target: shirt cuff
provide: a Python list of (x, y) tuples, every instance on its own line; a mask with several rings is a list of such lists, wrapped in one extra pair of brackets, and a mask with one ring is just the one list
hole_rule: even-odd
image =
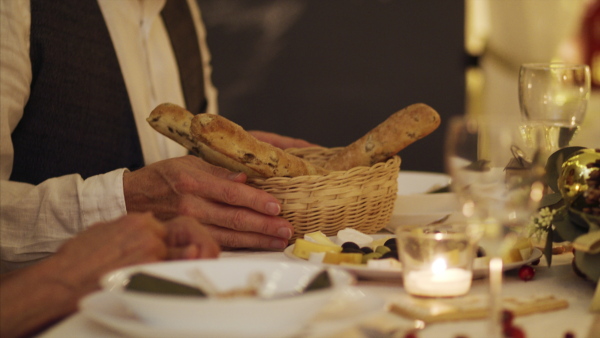
[(80, 191), (80, 200), (84, 227), (86, 228), (95, 223), (100, 222), (105, 222), (113, 220), (127, 214), (123, 188), (123, 173), (129, 170), (124, 168), (91, 177), (85, 180)]

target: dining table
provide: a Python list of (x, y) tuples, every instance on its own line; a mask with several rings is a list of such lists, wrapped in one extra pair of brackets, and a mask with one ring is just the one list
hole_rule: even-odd
[[(568, 252), (553, 256), (552, 265), (548, 266), (544, 258), (534, 267), (535, 275), (533, 279), (525, 281), (520, 278), (517, 269), (505, 271), (502, 284), (503, 297), (521, 298), (553, 296), (568, 302), (568, 307), (557, 310), (514, 317), (514, 325), (522, 329), (526, 336), (532, 338), (557, 338), (570, 337), (593, 338), (600, 337), (600, 314), (593, 313), (590, 308), (595, 289), (595, 284), (577, 275), (572, 268), (573, 253)], [(316, 318), (296, 337), (421, 337), (425, 338), (462, 337), (489, 337), (488, 321), (484, 319), (458, 320), (425, 324), (421, 321), (405, 317), (389, 310), (392, 304), (400, 304), (410, 299), (403, 287), (401, 279), (363, 278), (356, 278), (355, 288), (371, 301), (365, 311), (350, 311), (348, 316), (337, 316), (335, 320), (323, 321)], [(90, 337), (104, 338), (129, 336), (129, 333), (98, 322), (78, 311), (58, 322), (38, 335), (43, 338)], [(243, 250), (223, 252), (219, 258), (225, 260), (230, 258), (254, 260), (256, 259), (289, 262), (290, 257), (282, 252)], [(488, 279), (483, 277), (474, 279), (467, 297), (486, 296), (488, 291)]]
[[(455, 338), (459, 337), (484, 338), (490, 337), (489, 321), (483, 318), (465, 320), (459, 319), (444, 321), (419, 320), (393, 310), (399, 308), (410, 308), (417, 299), (407, 293), (403, 286), (401, 270), (391, 271), (327, 264), (328, 268), (341, 269), (355, 277), (349, 293), (336, 298), (316, 315), (302, 330), (290, 338), (354, 337), (359, 338), (410, 337), (433, 338)], [(532, 254), (529, 260), (505, 265), (502, 281), (502, 297), (525, 301), (538, 298), (553, 297), (569, 306), (545, 312), (539, 311), (514, 318), (513, 325), (521, 329), (525, 336), (531, 338), (600, 338), (600, 313), (592, 311), (591, 307), (597, 284), (578, 276), (572, 265), (574, 254), (570, 251), (553, 255), (550, 267), (538, 247), (536, 255)], [(394, 237), (397, 227), (422, 222), (427, 222), (452, 219), (457, 213), (456, 195), (445, 191), (449, 183), (449, 175), (437, 173), (401, 171), (398, 177), (398, 193), (394, 210), (389, 223), (372, 237)], [(43, 338), (88, 337), (100, 338), (119, 337), (177, 337), (175, 330), (161, 330), (131, 314), (124, 304), (81, 302), (78, 311), (57, 322), (38, 335)], [(293, 244), (282, 251), (241, 250), (223, 251), (217, 260), (251, 260), (272, 261), (281, 263), (301, 261), (292, 254)], [(488, 300), (490, 280), (486, 277), (487, 269), (485, 265), (477, 269), (473, 268), (474, 277), (467, 295), (453, 298), (456, 300), (477, 299)], [(519, 268), (526, 264), (532, 266), (535, 271), (533, 279), (525, 281), (519, 277)], [(198, 334), (192, 337), (206, 337), (198, 327)], [(94, 298), (94, 293), (86, 298)], [(452, 301), (452, 298), (439, 301)], [(310, 262), (304, 264), (322, 264)]]

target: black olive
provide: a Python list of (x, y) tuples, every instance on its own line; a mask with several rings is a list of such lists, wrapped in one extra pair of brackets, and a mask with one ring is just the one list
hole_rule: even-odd
[(341, 252), (344, 253), (361, 253), (362, 255), (363, 251), (361, 249), (352, 247), (346, 247), (348, 248), (343, 248)]
[(387, 240), (386, 240), (384, 244), (386, 246), (390, 247), (391, 245), (396, 246), (397, 244), (396, 245), (396, 240), (395, 238), (391, 238)]
[(486, 254), (484, 250), (480, 245), (477, 250), (477, 257), (482, 257), (486, 256)]
[(351, 242), (346, 242), (342, 244), (342, 248), (345, 249), (347, 248), (360, 249), (360, 248), (357, 243)]
[(373, 252), (373, 249), (369, 247), (365, 246), (366, 247), (362, 247), (360, 250), (364, 253), (367, 254)]

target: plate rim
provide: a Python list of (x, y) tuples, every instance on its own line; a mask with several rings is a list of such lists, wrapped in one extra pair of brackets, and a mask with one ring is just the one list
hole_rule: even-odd
[[(105, 290), (98, 290), (87, 295), (78, 302), (79, 312), (82, 317), (93, 322), (107, 330), (135, 337), (163, 337), (167, 336), (188, 337), (196, 337), (208, 334), (201, 330), (194, 330), (172, 327), (168, 328), (156, 325), (145, 323), (128, 310), (126, 304), (115, 295)], [(346, 301), (353, 306), (359, 304), (368, 307), (352, 314), (343, 320), (348, 323), (357, 318), (365, 318), (382, 310), (385, 306), (385, 300), (375, 293), (368, 292), (354, 285), (349, 285), (347, 290), (352, 290), (352, 292), (343, 294), (349, 295)], [(294, 336), (303, 331), (302, 327), (298, 332), (273, 332), (269, 337)], [(308, 323), (309, 328), (313, 329), (313, 324), (317, 327), (323, 323), (315, 322), (313, 318)], [(210, 336), (219, 337), (230, 337), (231, 335), (210, 332)], [(339, 322), (339, 318), (335, 317), (325, 320)], [(255, 337), (251, 333), (248, 337)]]
[[(100, 290), (92, 293), (81, 299), (78, 304), (82, 316), (104, 327), (129, 336), (140, 337), (163, 337), (167, 336), (188, 337), (197, 337), (200, 335), (209, 335), (215, 337), (231, 337), (228, 333), (219, 334), (218, 332), (202, 330), (199, 326), (198, 330), (181, 327), (166, 327), (158, 325), (152, 325), (145, 322), (127, 309), (127, 305), (116, 296), (109, 291), (104, 290)], [(298, 333), (300, 329), (298, 330), (286, 330), (272, 333), (276, 335), (288, 335)], [(116, 312), (106, 310), (109, 306), (117, 310)], [(257, 335), (241, 335), (244, 337), (252, 337)], [(98, 304), (103, 301), (105, 304)]]
[[(397, 181), (398, 183), (402, 176), (413, 176), (417, 177), (417, 176), (430, 178), (435, 177), (445, 181), (449, 184), (451, 179), (449, 175), (445, 173), (438, 172), (422, 171), (400, 170), (398, 176)], [(435, 185), (432, 185), (428, 190), (419, 192), (407, 193), (401, 193), (401, 189), (398, 189), (397, 194), (403, 196), (409, 196), (415, 194), (425, 194), (430, 193)]]
[[(283, 252), (285, 256), (293, 260), (298, 260), (317, 265), (321, 265), (325, 267), (342, 269), (347, 271), (350, 273), (355, 273), (357, 277), (364, 277), (367, 279), (375, 280), (386, 279), (402, 279), (402, 269), (400, 268), (391, 270), (387, 269), (383, 269), (369, 268), (365, 266), (340, 265), (323, 263), (317, 263), (308, 261), (294, 255), (293, 252), (294, 243), (285, 248)], [(515, 262), (507, 264), (503, 264), (503, 272), (510, 271), (532, 262), (540, 258), (543, 254), (539, 248), (533, 247), (532, 251), (529, 258), (519, 262)], [(488, 272), (487, 268), (473, 268), (473, 279), (487, 276)], [(386, 237), (397, 237), (393, 234), (370, 234), (374, 239)], [(337, 236), (328, 236), (327, 238), (334, 241)]]

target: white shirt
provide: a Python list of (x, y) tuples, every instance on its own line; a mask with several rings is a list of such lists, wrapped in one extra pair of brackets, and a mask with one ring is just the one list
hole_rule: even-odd
[[(50, 179), (38, 185), (7, 181), (11, 174), (14, 156), (11, 134), (21, 119), (28, 99), (32, 76), (29, 52), (31, 15), (29, 1), (0, 0), (0, 209), (0, 273), (31, 264), (54, 252), (67, 239), (96, 222), (111, 220), (126, 214), (122, 180), (124, 168), (84, 179), (75, 174)], [(169, 102), (185, 106), (175, 57), (159, 11), (164, 7), (165, 0), (98, 0), (116, 52), (134, 114), (143, 153), (146, 164), (169, 158), (186, 155), (186, 149), (153, 130), (146, 121), (148, 114), (160, 103)], [(197, 2), (188, 0), (198, 35), (201, 48), (206, 95), (208, 100), (207, 113), (217, 113), (217, 93), (210, 80), (211, 75), (210, 56), (206, 45), (205, 32)]]

